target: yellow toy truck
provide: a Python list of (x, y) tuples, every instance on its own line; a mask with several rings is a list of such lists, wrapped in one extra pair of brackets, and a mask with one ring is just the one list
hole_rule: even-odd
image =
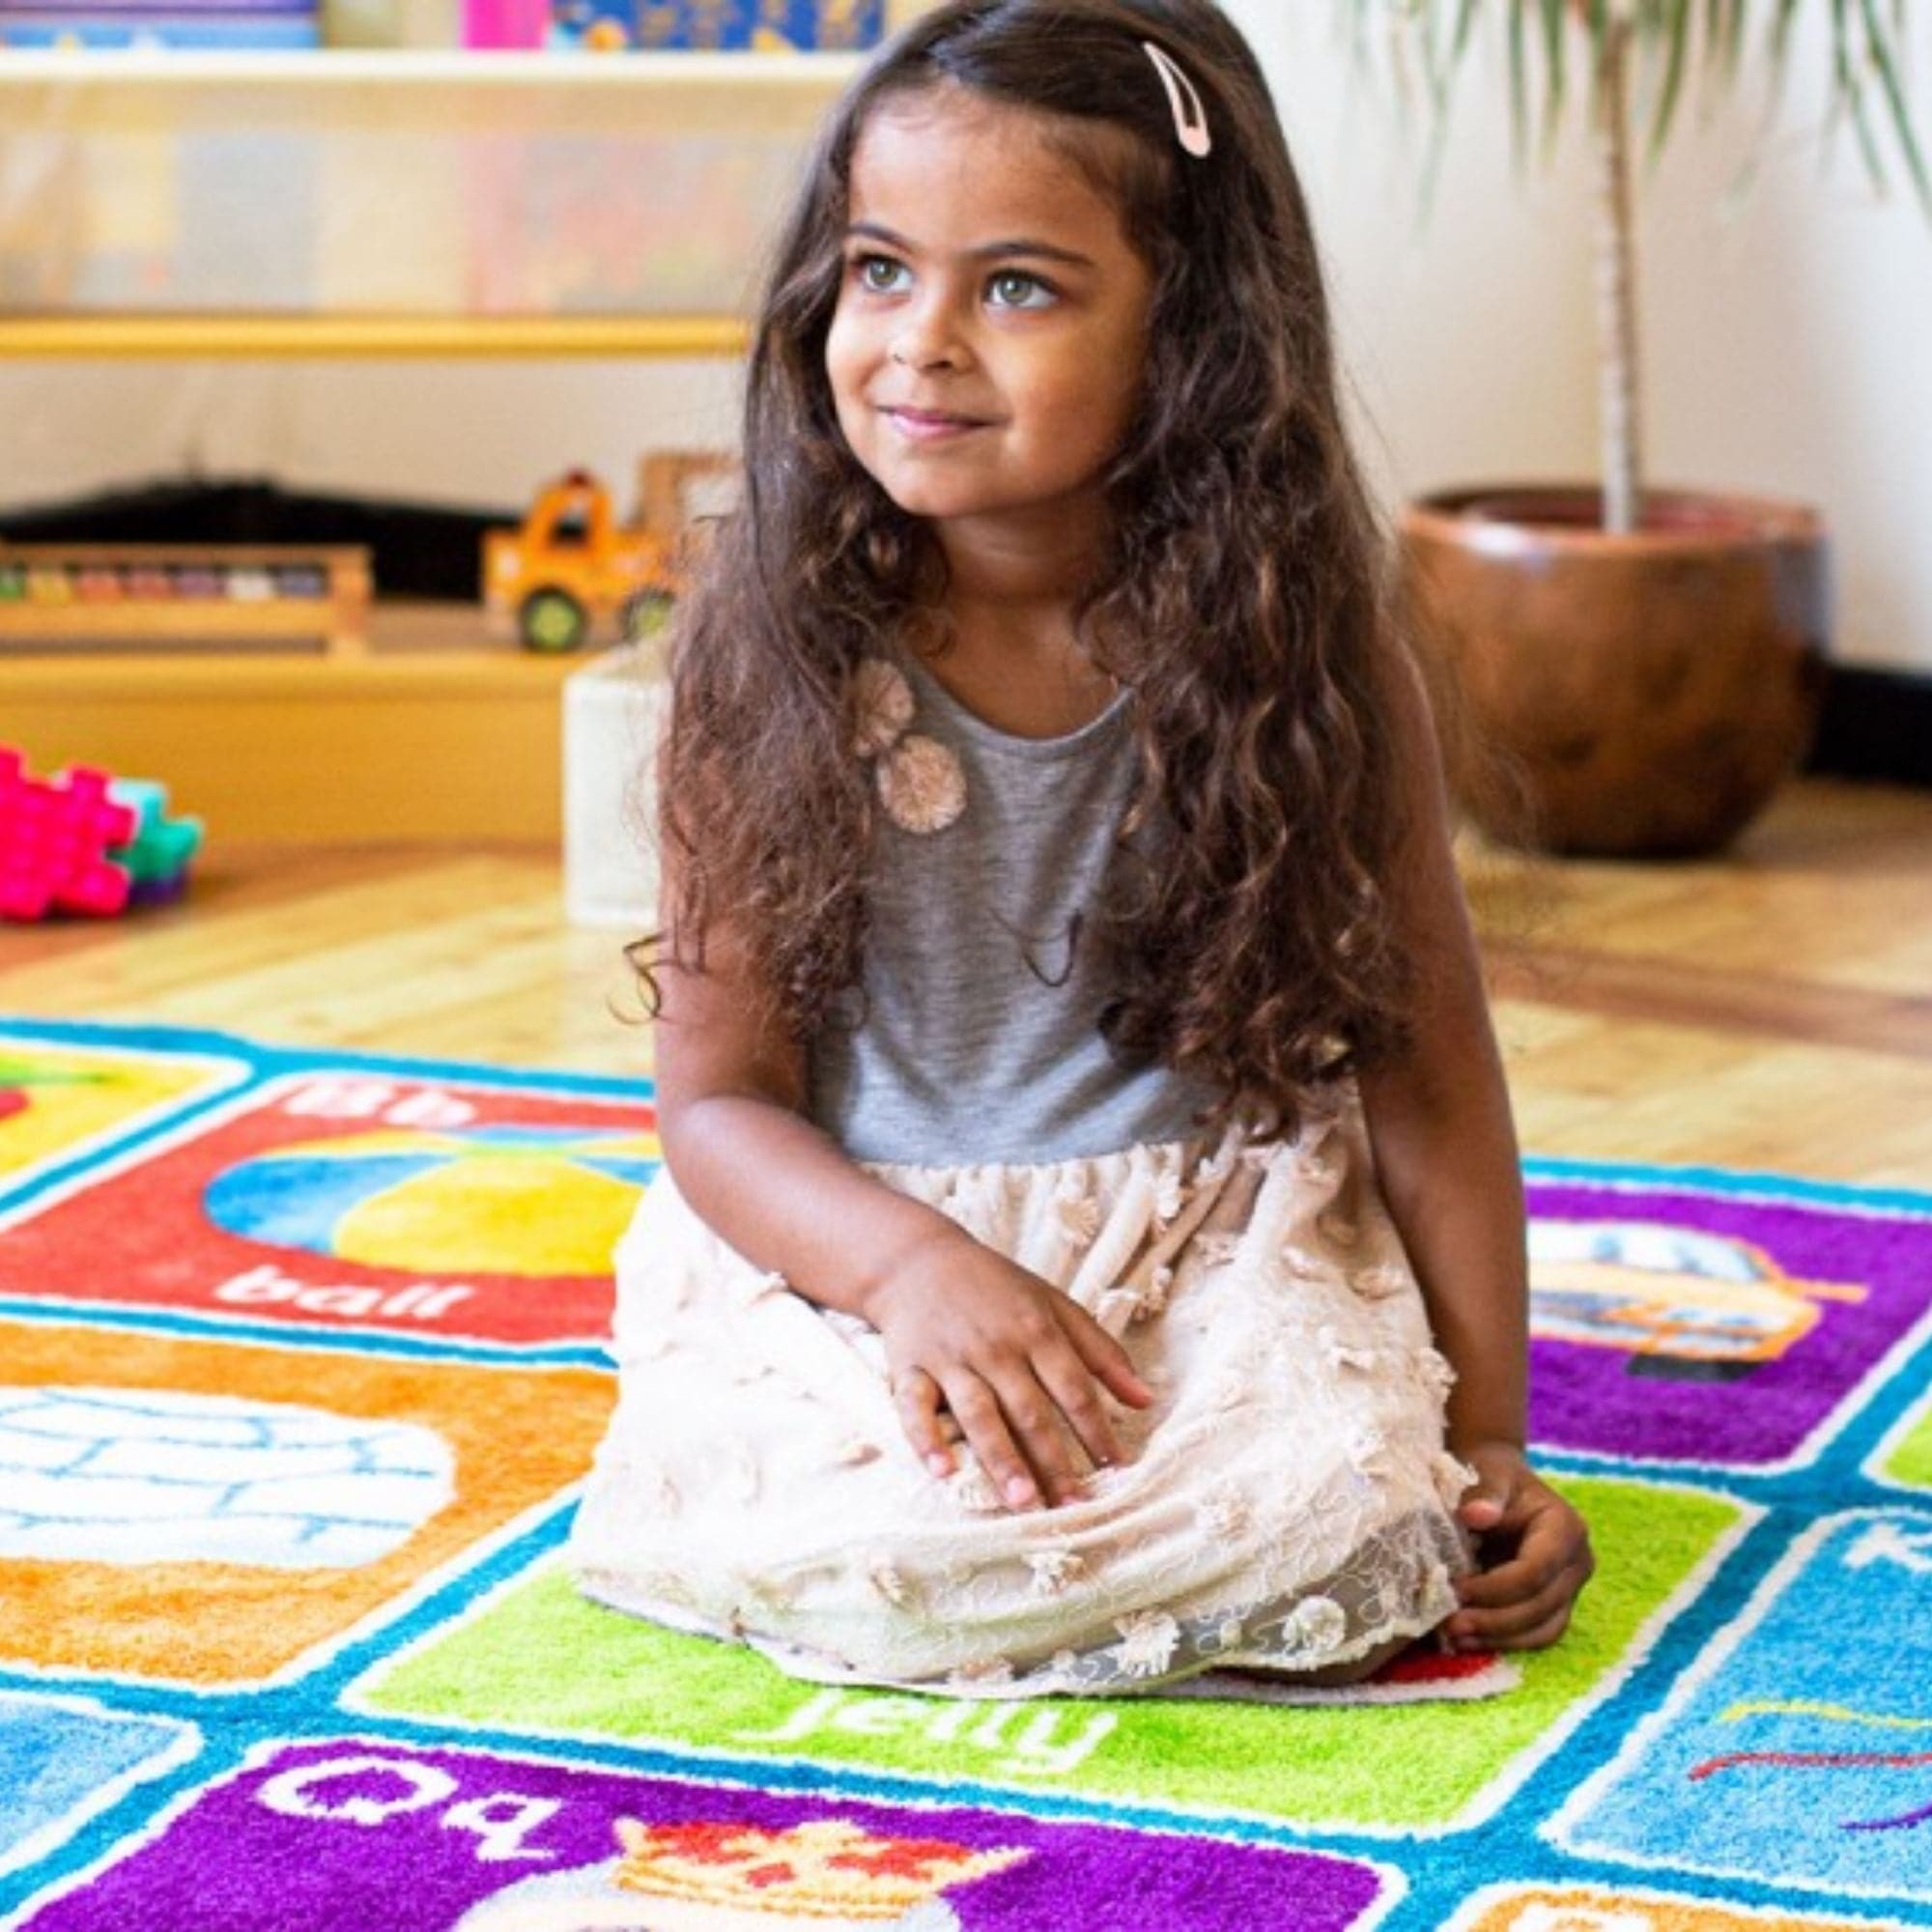
[(638, 642), (660, 628), (683, 583), (683, 544), (692, 519), (694, 485), (733, 471), (733, 460), (720, 455), (668, 452), (646, 457), (640, 465), (639, 513), (630, 525), (617, 524), (607, 486), (585, 470), (573, 470), (544, 488), (521, 526), (486, 532), (483, 556), (483, 602), (494, 628), (513, 627), (524, 647), (550, 655), (579, 650), (598, 625), (614, 616), (619, 639)]

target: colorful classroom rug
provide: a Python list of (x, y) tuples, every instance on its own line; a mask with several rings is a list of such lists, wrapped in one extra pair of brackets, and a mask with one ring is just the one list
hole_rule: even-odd
[(41, 1932), (856, 1932), (856, 1928), (1202, 1932), (1384, 1926), (1391, 1932), (1771, 1932), (1932, 1921), (1932, 1197), (1723, 1172), (1531, 1160), (1535, 1435), (1545, 1464), (1592, 1520), (1601, 1568), (1560, 1647), (1490, 1663), (1473, 1696), (1439, 1677), (1293, 1706), (1216, 1695), (1006, 1702), (864, 1692), (794, 1682), (753, 1654), (628, 1621), (578, 1600), (556, 1563), (577, 1487), (610, 1406), (605, 1255), (658, 1157), (648, 1094), (614, 1081), (273, 1050), (214, 1035), (0, 1024), (0, 1925)]

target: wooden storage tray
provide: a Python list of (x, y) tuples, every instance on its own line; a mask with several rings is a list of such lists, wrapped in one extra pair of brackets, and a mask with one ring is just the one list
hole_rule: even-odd
[(0, 653), (71, 652), (281, 651), (306, 650), (339, 658), (361, 656), (366, 648), (372, 585), (368, 552), (360, 547), (74, 544), (0, 544), (0, 572), (59, 570), (77, 582), (81, 573), (107, 570), (119, 575), (145, 569), (249, 572), (304, 569), (322, 572), (327, 587), (320, 597), (274, 593), (265, 597), (120, 594), (96, 600), (78, 592), (63, 602), (0, 596)]
[(277, 652), (0, 653), (0, 742), (18, 746), (37, 771), (83, 763), (168, 783), (176, 810), (204, 817), (212, 848), (232, 839), (283, 841), (556, 840), (561, 833), (561, 686), (585, 657), (546, 658), (486, 640), (476, 606), (376, 606), (369, 650), (351, 656)]

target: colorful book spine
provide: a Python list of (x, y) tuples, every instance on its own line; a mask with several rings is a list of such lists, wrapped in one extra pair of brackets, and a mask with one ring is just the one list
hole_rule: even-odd
[(0, 17), (18, 15), (71, 18), (118, 23), (161, 16), (188, 19), (267, 15), (315, 15), (319, 11), (317, 0), (117, 0), (117, 4), (103, 5), (97, 0), (0, 0)]
[(553, 49), (612, 51), (637, 45), (639, 8), (630, 0), (550, 0), (543, 44)]
[(876, 45), (884, 30), (884, 0), (549, 0), (541, 44), (561, 49), (843, 50)]
[(472, 49), (532, 49), (542, 46), (550, 15), (550, 0), (464, 0), (464, 44)]
[(10, 14), (0, 16), (0, 46), (12, 49), (72, 47), (113, 49), (152, 46), (185, 49), (307, 50), (321, 45), (319, 23), (310, 15), (235, 18), (152, 16), (132, 21), (108, 22), (88, 18)]

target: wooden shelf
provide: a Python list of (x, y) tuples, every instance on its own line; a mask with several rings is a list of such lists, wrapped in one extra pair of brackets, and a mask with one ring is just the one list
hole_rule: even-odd
[(688, 95), (694, 89), (715, 89), (741, 99), (746, 89), (790, 93), (823, 105), (861, 69), (865, 53), (778, 52), (677, 52), (609, 55), (506, 51), (329, 48), (296, 52), (175, 49), (12, 49), (0, 59), (0, 97), (56, 89), (67, 95), (205, 87), (270, 88), (286, 93), (371, 87), (452, 90), (554, 87)]
[(700, 316), (417, 316), (332, 314), (243, 315), (74, 313), (20, 316), (0, 313), (0, 358), (428, 357), (731, 357), (746, 352), (749, 327), (736, 318)]
[[(323, 50), (287, 54), (152, 50), (0, 53), (0, 120), (16, 180), (0, 232), (16, 303), (0, 307), (0, 357), (721, 357), (744, 353), (745, 265), (835, 99), (867, 56), (838, 53), (566, 55), (413, 50)], [(608, 261), (576, 233), (586, 225), (586, 155), (604, 156), (598, 218), (629, 241)], [(246, 142), (259, 142), (270, 186), (210, 194)], [(740, 212), (720, 227), (720, 201)]]
[(37, 772), (79, 762), (168, 783), (175, 810), (201, 815), (220, 836), (267, 840), (557, 839), (561, 831), (561, 687), (589, 656), (543, 657), (488, 640), (473, 607), (379, 607), (370, 653), (355, 660), (294, 654), (10, 654), (4, 658), (6, 739), (24, 750)]

